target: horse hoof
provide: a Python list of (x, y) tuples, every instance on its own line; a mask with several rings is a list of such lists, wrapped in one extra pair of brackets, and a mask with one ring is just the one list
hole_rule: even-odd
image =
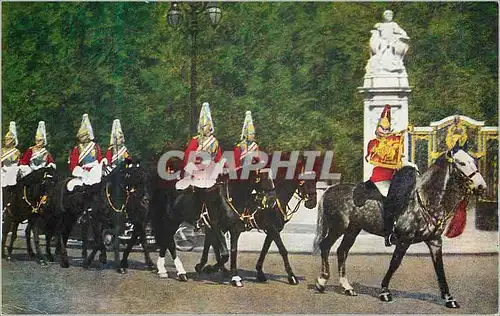
[(195, 271), (199, 274), (201, 273), (203, 269), (202, 268), (201, 263), (200, 265), (199, 263), (195, 265)]
[(216, 267), (211, 265), (207, 265), (203, 270), (203, 272), (208, 273), (206, 274), (210, 274), (217, 273), (219, 270), (220, 269)]
[(187, 282), (188, 280), (188, 279), (186, 274), (180, 274), (179, 273), (178, 278), (180, 282)]
[(299, 283), (299, 282), (295, 275), (290, 275), (288, 278), (288, 280), (289, 284), (294, 285), (298, 285)]
[(392, 296), (390, 292), (389, 291), (385, 291), (379, 294), (379, 299), (384, 302), (388, 302), (392, 301)]
[(267, 278), (263, 272), (262, 271), (258, 271), (257, 276), (257, 280), (260, 282), (267, 282)]
[(450, 301), (447, 301), (445, 304), (445, 305), (447, 308), (451, 308), (455, 309), (456, 308), (460, 308), (459, 304), (454, 300)]
[(125, 268), (118, 268), (117, 271), (118, 273), (123, 274), (127, 274), (127, 269)]
[(168, 278), (168, 274), (166, 273), (160, 273), (158, 274), (159, 278), (166, 279), (164, 278)]
[(232, 280), (231, 283), (234, 287), (243, 287), (243, 282), (242, 284), (241, 280)]
[(316, 290), (321, 293), (324, 293), (326, 289), (326, 284), (327, 280), (323, 278), (318, 277), (315, 284)]
[(350, 296), (358, 296), (358, 294), (354, 291), (351, 289), (347, 289), (349, 290), (345, 290), (344, 293), (345, 295)]

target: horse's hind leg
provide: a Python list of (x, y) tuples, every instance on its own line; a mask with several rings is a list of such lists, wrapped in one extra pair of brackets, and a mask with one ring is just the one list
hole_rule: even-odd
[(442, 257), (442, 240), (440, 236), (438, 239), (434, 240), (426, 241), (426, 243), (429, 248), (432, 258), (433, 263), (437, 277), (442, 298), (445, 299), (445, 306), (449, 308), (458, 308), (460, 307), (453, 297), (449, 292), (448, 284), (447, 283), (444, 268)]
[(266, 236), (260, 255), (256, 265), (257, 275), (257, 280), (261, 282), (265, 282), (268, 280), (263, 272), (263, 266), (264, 260), (267, 254), (269, 249), (272, 242), (272, 237), (268, 234), (266, 234)]
[(177, 275), (179, 279), (179, 281), (183, 282), (187, 282), (187, 274), (183, 266), (182, 262), (176, 253), (176, 247), (175, 243), (172, 238), (171, 242), (169, 244), (168, 248), (174, 262), (175, 268), (176, 266)]
[(337, 250), (338, 267), (339, 277), (339, 284), (344, 288), (344, 293), (350, 296), (357, 296), (357, 293), (353, 291), (353, 287), (350, 285), (346, 276), (346, 272), (345, 265), (348, 254), (350, 249), (354, 243), (356, 238), (362, 229), (356, 228), (348, 228), (347, 232), (345, 233), (341, 243)]
[(389, 268), (383, 280), (381, 285), (382, 289), (379, 295), (380, 300), (387, 302), (392, 301), (392, 296), (388, 288), (390, 280), (399, 267), (406, 252), (409, 246), (404, 244), (397, 244), (391, 260)]
[(320, 241), (319, 246), (320, 252), (321, 250), (322, 266), (321, 275), (318, 277), (315, 285), (317, 290), (320, 292), (324, 292), (330, 275), (329, 256), (331, 248), (335, 242), (343, 233), (334, 230), (330, 228), (327, 235)]
[(272, 233), (274, 241), (276, 244), (278, 248), (279, 252), (283, 259), (286, 271), (288, 275), (288, 280), (291, 285), (297, 285), (299, 282), (295, 275), (294, 274), (290, 265), (288, 257), (288, 252), (284, 245), (280, 235), (279, 232), (276, 231)]
[(159, 255), (157, 261), (157, 274), (158, 274), (160, 278), (167, 278), (168, 276), (165, 266), (166, 247), (162, 245), (161, 244), (159, 251)]

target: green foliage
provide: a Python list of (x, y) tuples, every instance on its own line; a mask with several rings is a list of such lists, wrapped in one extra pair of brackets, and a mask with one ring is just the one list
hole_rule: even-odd
[[(210, 27), (207, 15), (200, 16), (198, 40), (198, 88), (197, 113), (202, 102), (210, 101), (217, 137), (224, 148), (229, 149), (238, 141), (245, 110), (252, 110), (259, 143), (267, 150), (334, 150), (337, 169), (348, 180), (358, 180), (362, 177), (363, 149), (363, 101), (356, 89), (362, 85), (368, 54), (369, 31), (387, 8), (395, 11), (395, 19), (411, 36), (410, 49), (405, 62), (413, 90), (409, 104), (410, 122), (418, 126), (458, 113), (496, 126), (498, 119), (498, 8), (496, 3), (381, 3), (293, 2), (253, 3), (222, 3), (223, 21), (215, 30)], [(99, 144), (107, 149), (112, 119), (121, 118), (127, 144), (133, 155), (148, 162), (167, 148), (183, 148), (189, 137), (191, 45), (186, 18), (176, 30), (165, 21), (169, 3), (105, 3), (93, 2), (21, 3), (9, 2), (3, 4), (2, 16), (3, 90), (2, 126), (7, 127), (10, 120), (16, 120), (22, 151), (32, 144), (38, 120), (46, 120), (49, 136), (49, 148), (63, 171), (83, 114), (89, 113)]]

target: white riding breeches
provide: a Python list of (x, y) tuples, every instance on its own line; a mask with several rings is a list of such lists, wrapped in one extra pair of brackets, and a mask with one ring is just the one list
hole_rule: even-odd
[(3, 187), (16, 185), (17, 183), (17, 175), (19, 170), (19, 166), (15, 165), (11, 166), (2, 166), (1, 169), (1, 186)]
[(385, 197), (387, 197), (387, 196), (391, 182), (390, 180), (383, 180), (385, 181), (374, 182), (375, 185), (381, 194)]

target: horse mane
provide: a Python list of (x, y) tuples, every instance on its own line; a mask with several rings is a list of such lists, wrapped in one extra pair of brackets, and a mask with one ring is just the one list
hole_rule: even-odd
[(403, 212), (409, 206), (410, 197), (414, 190), (416, 186), (416, 182), (417, 176), (418, 171), (414, 168), (410, 166), (404, 166), (395, 173), (391, 181), (391, 184), (388, 195), (387, 195), (389, 199), (386, 202), (386, 206), (391, 214), (395, 214), (397, 212)]

